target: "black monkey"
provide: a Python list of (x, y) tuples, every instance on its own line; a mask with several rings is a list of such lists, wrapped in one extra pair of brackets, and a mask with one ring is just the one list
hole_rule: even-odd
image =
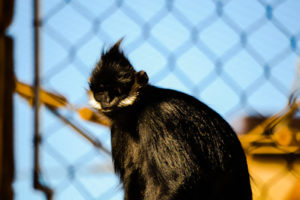
[(93, 71), (89, 83), (92, 93), (91, 104), (112, 120), (111, 133), (112, 154), (115, 170), (122, 181), (125, 193), (125, 200), (219, 200), (226, 199), (251, 200), (252, 196), (247, 165), (244, 153), (240, 143), (235, 133), (227, 122), (219, 115), (207, 106), (191, 96), (173, 90), (158, 88), (148, 84), (148, 76), (144, 71), (136, 72), (128, 60), (119, 49), (121, 41), (119, 41), (105, 53), (102, 54), (101, 59)]

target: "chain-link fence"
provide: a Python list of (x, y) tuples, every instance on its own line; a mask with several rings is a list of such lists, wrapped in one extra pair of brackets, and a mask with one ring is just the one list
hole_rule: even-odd
[[(299, 46), (300, 34), (300, 2), (296, 0), (253, 1), (231, 0), (192, 1), (166, 0), (141, 1), (133, 0), (126, 1), (118, 0), (111, 1), (97, 0), (82, 1), (76, 0), (43, 0), (42, 5), (42, 87), (48, 90), (57, 92), (65, 96), (74, 105), (81, 106), (87, 104), (86, 90), (88, 86), (87, 82), (90, 72), (99, 58), (102, 50), (108, 47), (120, 38), (125, 37), (122, 47), (137, 70), (144, 69), (149, 75), (151, 83), (164, 87), (172, 88), (186, 92), (202, 100), (220, 113), (228, 120), (247, 115), (266, 115), (276, 112), (286, 105), (288, 96), (292, 90), (297, 58), (300, 52)], [(58, 118), (46, 109), (42, 109), (42, 130), (41, 161), (44, 181), (54, 189), (56, 199), (122, 199), (122, 189), (113, 173), (110, 158), (97, 150)], [(84, 122), (74, 112), (62, 110), (62, 114), (75, 123), (87, 129), (102, 141), (106, 148), (110, 147), (109, 130), (100, 126)], [(22, 80), (21, 63), (17, 63), (17, 76)], [(21, 12), (23, 1), (19, 0), (17, 12)], [(25, 175), (19, 172), (17, 178), (20, 182)], [(18, 133), (17, 137), (25, 137)], [(18, 194), (17, 199), (23, 199)]]

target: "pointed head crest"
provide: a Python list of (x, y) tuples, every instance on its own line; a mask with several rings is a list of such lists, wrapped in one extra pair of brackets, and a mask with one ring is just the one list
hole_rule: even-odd
[(120, 49), (121, 44), (123, 40), (123, 38), (122, 38), (118, 40), (114, 45), (110, 47), (110, 49), (106, 52), (103, 51), (101, 57), (102, 59), (106, 54), (121, 53), (122, 53)]
[[(131, 67), (133, 71), (133, 69), (130, 63), (123, 53), (120, 49), (120, 46), (123, 40), (123, 38), (122, 38), (114, 44), (108, 51), (102, 53), (100, 62), (98, 63), (98, 67), (103, 68), (111, 68), (111, 69), (115, 67), (120, 68), (124, 68), (131, 71)], [(114, 70), (119, 70), (117, 69), (116, 69)]]
[(113, 45), (108, 51), (102, 53), (101, 59), (100, 60), (97, 64), (91, 75), (90, 82), (90, 86), (91, 84), (92, 88), (97, 88), (100, 84), (110, 85), (110, 87), (115, 87), (118, 83), (122, 82), (123, 85), (131, 86), (134, 82), (135, 78), (135, 71), (134, 69), (128, 60), (120, 49), (120, 46), (123, 39), (121, 39)]

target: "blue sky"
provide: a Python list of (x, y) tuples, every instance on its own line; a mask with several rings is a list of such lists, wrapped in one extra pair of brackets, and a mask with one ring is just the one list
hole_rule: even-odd
[[(124, 2), (96, 0), (81, 1), (41, 0), (43, 25), (42, 32), (42, 87), (61, 94), (67, 97), (70, 103), (80, 106), (87, 106), (87, 80), (93, 67), (98, 60), (102, 49), (106, 49), (120, 38), (125, 36), (122, 46), (134, 67), (138, 70), (146, 70), (152, 84), (185, 92), (202, 100), (230, 121), (242, 116), (255, 113), (266, 115), (276, 112), (283, 108), (287, 102), (286, 96), (290, 93), (295, 75), (295, 68), (298, 61), (299, 47), (295, 44), (299, 43), (300, 31), (300, 1), (295, 0), (279, 1), (244, 1), (240, 0), (224, 1), (164, 1), (160, 0), (146, 1), (129, 0)], [(57, 199), (99, 199), (104, 198), (121, 199), (122, 192), (116, 178), (111, 171), (105, 172), (110, 159), (98, 152), (87, 142), (56, 118), (44, 108), (42, 108), (42, 133), (45, 138), (42, 147), (41, 159), (45, 182), (49, 183), (55, 190)], [(14, 186), (17, 199), (44, 199), (41, 194), (32, 190), (31, 186), (33, 118), (32, 110), (26, 102), (16, 95), (15, 100), (16, 160), (16, 181)], [(15, 38), (15, 72), (19, 80), (31, 84), (33, 80), (33, 57), (32, 0), (16, 0), (14, 21), (8, 33)], [(74, 112), (65, 110), (61, 112), (98, 137), (109, 148), (110, 144), (109, 129), (82, 121)]]

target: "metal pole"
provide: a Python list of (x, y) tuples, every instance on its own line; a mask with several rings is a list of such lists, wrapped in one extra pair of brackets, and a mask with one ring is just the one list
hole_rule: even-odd
[(34, 0), (34, 91), (35, 95), (34, 102), (34, 165), (33, 184), (34, 188), (43, 192), (46, 196), (48, 200), (51, 200), (53, 196), (53, 192), (51, 188), (50, 188), (41, 182), (40, 174), (41, 172), (39, 161), (40, 144), (41, 140), (39, 121), (40, 117), (40, 81), (39, 76), (40, 78), (40, 29), (41, 25), (40, 14), (40, 7), (39, 0)]
[(14, 180), (14, 141), (13, 118), (13, 93), (14, 89), (13, 60), (13, 39), (5, 33), (7, 29), (11, 23), (13, 18), (14, 4), (14, 0), (0, 0), (0, 199), (11, 200), (14, 198), (14, 194), (12, 185)]

